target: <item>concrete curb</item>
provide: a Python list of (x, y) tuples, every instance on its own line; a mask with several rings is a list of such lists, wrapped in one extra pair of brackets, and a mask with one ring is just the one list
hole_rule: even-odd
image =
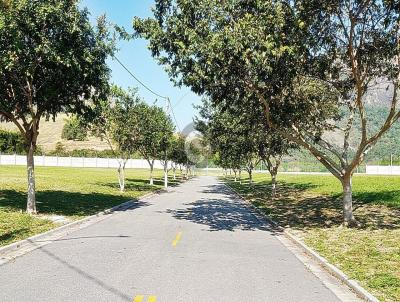
[[(87, 227), (107, 218), (111, 214), (117, 211), (126, 210), (130, 209), (138, 202), (143, 201), (158, 194), (165, 192), (163, 188), (158, 190), (151, 192), (140, 197), (136, 200), (131, 200), (123, 203), (90, 216), (81, 219), (55, 228), (50, 230), (13, 243), (0, 248), (0, 266), (16, 258), (26, 254), (47, 244), (54, 240), (58, 239), (76, 231)], [(40, 240), (41, 244), (34, 244)]]
[(365, 289), (355, 280), (350, 278), (343, 272), (338, 268), (330, 263), (323, 257), (316, 252), (305, 244), (301, 239), (291, 233), (286, 229), (282, 227), (276, 222), (267, 216), (263, 213), (243, 196), (234, 189), (228, 183), (224, 182), (224, 183), (236, 196), (245, 201), (249, 208), (255, 212), (258, 219), (263, 220), (272, 225), (284, 234), (288, 238), (294, 243), (298, 246), (309, 256), (332, 275), (348, 286), (352, 290), (362, 299), (369, 302), (381, 302)]

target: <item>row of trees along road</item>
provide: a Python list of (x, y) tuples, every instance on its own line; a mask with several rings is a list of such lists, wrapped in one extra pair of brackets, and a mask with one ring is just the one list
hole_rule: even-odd
[[(77, 0), (60, 1), (56, 0), (35, 1), (19, 0), (0, 0), (0, 120), (14, 123), (22, 134), (27, 155), (28, 195), (27, 193), (27, 212), (33, 214), (37, 213), (35, 193), (34, 153), (36, 151), (41, 119), (54, 119), (60, 113), (73, 114), (87, 125), (96, 134), (109, 142), (115, 156), (121, 160), (118, 171), (120, 188), (124, 191), (125, 183), (124, 173), (126, 161), (135, 151), (139, 151), (149, 162), (152, 171), (155, 158), (161, 158), (165, 166), (164, 171), (168, 172), (168, 160), (174, 160), (178, 165), (190, 165), (189, 160), (183, 156), (183, 151), (173, 149), (181, 146), (183, 138), (172, 135), (174, 128), (168, 116), (159, 108), (147, 105), (138, 98), (135, 90), (125, 91), (117, 87), (110, 87), (109, 82), (110, 71), (106, 63), (107, 58), (113, 55), (115, 50), (115, 39), (109, 30), (109, 25), (104, 17), (99, 18), (95, 27), (90, 24), (87, 11), (79, 9)], [(153, 183), (152, 175), (149, 182)], [(167, 175), (164, 183), (167, 185)]]
[[(249, 174), (249, 184), (252, 185), (253, 179), (253, 171), (261, 162), (266, 166), (271, 176), (272, 184), (272, 196), (276, 197), (277, 174), (283, 155), (287, 155), (290, 149), (296, 148), (296, 145), (291, 142), (277, 132), (269, 128), (265, 122), (262, 113), (259, 109), (259, 104), (256, 99), (246, 108), (231, 107), (223, 109), (205, 99), (199, 111), (200, 117), (196, 119), (196, 127), (203, 135), (205, 141), (209, 143), (212, 148), (215, 163), (226, 170), (233, 170), (236, 182), (238, 175), (241, 180), (241, 171), (244, 170)], [(258, 113), (258, 116), (253, 113)]]
[(188, 159), (185, 152), (185, 140), (183, 136), (174, 133), (175, 128), (170, 118), (164, 110), (157, 106), (148, 104), (141, 100), (137, 93), (137, 89), (129, 89), (126, 91), (121, 88), (116, 86), (112, 86), (110, 96), (105, 99), (100, 101), (98, 105), (94, 107), (95, 114), (93, 119), (88, 120), (87, 123), (94, 134), (107, 142), (115, 157), (119, 161), (118, 174), (119, 185), (121, 191), (125, 191), (125, 167), (128, 160), (138, 153), (148, 162), (150, 169), (150, 185), (154, 184), (153, 173), (155, 160), (159, 159), (163, 167), (164, 173), (164, 186), (168, 188), (168, 173), (171, 168), (174, 170), (174, 180), (176, 177), (175, 173), (177, 165), (180, 167), (193, 164)]
[[(244, 108), (255, 98), (261, 104), (265, 122), (270, 129), (309, 151), (343, 184), (343, 223), (347, 226), (357, 225), (352, 206), (352, 174), (372, 147), (400, 117), (398, 102), (400, 59), (399, 46), (400, 22), (398, 1), (342, 0), (338, 1), (310, 0), (291, 1), (285, 0), (246, 1), (238, 0), (223, 1), (215, 0), (156, 0), (154, 18), (141, 19), (135, 17), (133, 24), (135, 35), (149, 40), (149, 47), (154, 57), (167, 67), (170, 77), (179, 85), (187, 85), (195, 92), (206, 96), (219, 108)], [(378, 96), (371, 91), (386, 91), (386, 119), (377, 127), (372, 127), (365, 108), (368, 102), (377, 100)], [(327, 133), (333, 133), (341, 139), (334, 142), (327, 140)], [(362, 128), (359, 134), (354, 133), (355, 120)]]

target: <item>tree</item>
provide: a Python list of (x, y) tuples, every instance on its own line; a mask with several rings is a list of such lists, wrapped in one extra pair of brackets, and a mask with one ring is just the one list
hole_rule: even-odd
[(170, 156), (173, 173), (173, 179), (176, 180), (176, 172), (177, 166), (182, 166), (186, 164), (187, 160), (187, 156), (185, 150), (185, 137), (179, 134), (175, 136), (174, 135), (173, 141), (171, 147), (171, 154)]
[(269, 128), (264, 118), (261, 106), (258, 102), (251, 102), (247, 103), (247, 107), (240, 107), (233, 101), (229, 102), (230, 106), (222, 107), (203, 99), (203, 105), (200, 109), (200, 115), (202, 119), (196, 119), (196, 128), (201, 131), (217, 152), (218, 156), (218, 164), (225, 169), (233, 169), (235, 173), (235, 181), (237, 172), (243, 169), (247, 171), (249, 175), (249, 182), (252, 186), (253, 169), (262, 161), (265, 163), (271, 175), (272, 181), (272, 196), (275, 197), (276, 193), (276, 178), (281, 160), (282, 156), (288, 153), (288, 150), (297, 146), (290, 142), (273, 129)]
[(107, 56), (113, 52), (113, 43), (109, 38), (105, 18), (99, 18), (96, 30), (91, 26), (88, 17), (88, 11), (79, 9), (76, 0), (59, 1), (53, 0), (16, 0), (10, 1), (0, 0), (0, 115), (3, 120), (12, 122), (17, 126), (24, 138), (26, 145), (28, 182), (27, 213), (36, 214), (34, 165), (34, 152), (37, 146), (41, 118), (54, 118), (59, 112), (68, 112), (80, 114), (89, 114), (90, 110), (87, 100), (94, 102), (103, 97), (107, 89), (107, 83), (109, 72), (106, 62)]
[(272, 196), (274, 198), (276, 197), (277, 189), (277, 176), (278, 172), (283, 156), (288, 154), (290, 150), (292, 150), (298, 147), (297, 145), (291, 142), (279, 133), (270, 130), (267, 133), (265, 139), (259, 143), (259, 148), (258, 150), (260, 159), (265, 165), (271, 176)]
[[(194, 92), (208, 95), (212, 101), (224, 105), (227, 95), (245, 93), (254, 95), (263, 106), (264, 115), (269, 127), (279, 131), (281, 135), (303, 147), (314, 156), (343, 184), (343, 223), (347, 226), (356, 225), (352, 207), (352, 191), (351, 178), (356, 168), (363, 160), (368, 152), (378, 140), (400, 117), (397, 101), (399, 68), (399, 6), (392, 1), (325, 1), (319, 0), (305, 1), (225, 1), (209, 0), (185, 1), (157, 0), (156, 4), (155, 17), (143, 20), (136, 18), (133, 23), (136, 34), (149, 40), (149, 48), (160, 63), (166, 65), (171, 78), (179, 84), (190, 86)], [(374, 96), (369, 92), (379, 87), (384, 88), (389, 87), (390, 96), (386, 119), (376, 131), (371, 131), (365, 109), (366, 102)], [(350, 142), (355, 119), (360, 119), (361, 133), (351, 148)], [(341, 132), (343, 142), (334, 144), (326, 139), (326, 132)]]
[(117, 86), (112, 86), (109, 97), (101, 101), (95, 108), (96, 115), (91, 124), (92, 131), (97, 137), (106, 140), (114, 156), (118, 161), (119, 166), (117, 171), (120, 189), (121, 192), (125, 190), (125, 167), (128, 160), (136, 150), (137, 146), (136, 144), (137, 134), (132, 131), (140, 121), (140, 117), (137, 113), (136, 106), (138, 106), (140, 99), (137, 95), (137, 89), (130, 89), (126, 91)]
[(73, 116), (66, 120), (66, 122), (63, 127), (61, 137), (63, 139), (69, 140), (84, 141), (87, 137), (87, 128), (83, 120), (78, 117), (74, 116)]
[(159, 142), (160, 162), (162, 164), (164, 172), (164, 188), (168, 189), (168, 178), (169, 166), (172, 161), (173, 145), (176, 141), (174, 140), (173, 133), (174, 127), (170, 118), (166, 115), (167, 119), (161, 119), (159, 126), (162, 132), (161, 139)]
[(136, 112), (137, 116), (140, 116), (140, 121), (135, 127), (131, 129), (132, 133), (135, 133), (137, 150), (147, 161), (150, 167), (150, 185), (154, 184), (153, 177), (154, 163), (156, 159), (160, 159), (164, 167), (164, 184), (167, 188), (168, 182), (168, 163), (170, 159), (170, 151), (171, 143), (174, 127), (171, 120), (168, 115), (164, 112), (162, 108), (155, 106), (151, 106), (143, 102), (136, 106)]

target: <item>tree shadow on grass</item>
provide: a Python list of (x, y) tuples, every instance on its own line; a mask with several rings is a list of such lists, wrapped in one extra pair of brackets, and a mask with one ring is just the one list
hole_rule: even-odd
[[(110, 208), (132, 199), (132, 198), (126, 196), (98, 193), (82, 193), (76, 192), (54, 191), (49, 190), (45, 191), (38, 191), (36, 194), (38, 212), (42, 214), (52, 214), (68, 216), (86, 216), (93, 215), (99, 212)], [(12, 190), (0, 190), (0, 208), (8, 209), (12, 211), (25, 211), (26, 207), (26, 193), (24, 193)], [(136, 200), (135, 207), (141, 207), (147, 204)]]
[(26, 228), (21, 228), (14, 230), (4, 233), (0, 235), (0, 243), (6, 242), (12, 240), (12, 239), (21, 237), (21, 236), (26, 234), (29, 233), (30, 229)]
[[(340, 226), (342, 222), (342, 203), (340, 194), (329, 196), (310, 194), (306, 190), (317, 187), (315, 184), (304, 184), (281, 182), (278, 185), (277, 198), (272, 198), (271, 193), (271, 186), (270, 182), (266, 181), (257, 183), (252, 186), (230, 183), (232, 186), (266, 214), (283, 226), (296, 229), (317, 228), (323, 228), (335, 226)], [(400, 191), (372, 192), (367, 192), (354, 194), (354, 215), (360, 224), (360, 228), (367, 229), (395, 229), (400, 228), (400, 209), (393, 207), (388, 207), (399, 197)]]

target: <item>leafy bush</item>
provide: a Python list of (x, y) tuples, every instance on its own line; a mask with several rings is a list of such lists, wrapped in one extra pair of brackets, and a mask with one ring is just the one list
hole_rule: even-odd
[(87, 128), (84, 124), (79, 118), (75, 117), (72, 117), (66, 121), (66, 123), (63, 128), (61, 138), (62, 136), (62, 139), (70, 140), (83, 141), (87, 138)]
[(23, 138), (21, 134), (17, 132), (9, 131), (0, 129), (0, 151), (1, 153), (12, 154), (14, 153), (21, 154), (25, 153), (25, 143)]

